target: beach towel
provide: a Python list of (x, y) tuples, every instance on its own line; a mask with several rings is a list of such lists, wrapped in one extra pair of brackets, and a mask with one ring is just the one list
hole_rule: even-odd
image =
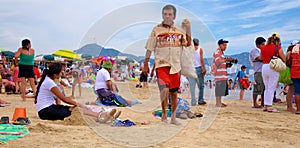
[(24, 137), (25, 136), (29, 134), (28, 128), (24, 125), (20, 125), (4, 124), (0, 124), (0, 143), (7, 143), (9, 139), (10, 140), (13, 140)]

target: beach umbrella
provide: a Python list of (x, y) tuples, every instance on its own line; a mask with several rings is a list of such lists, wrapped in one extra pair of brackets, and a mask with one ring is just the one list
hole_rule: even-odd
[(2, 48), (1, 47), (0, 52), (6, 51), (4, 48)]
[(14, 52), (8, 51), (3, 51), (1, 52), (7, 59), (11, 59), (14, 58), (15, 54)]
[(53, 55), (45, 55), (44, 54), (43, 59), (47, 61), (51, 61), (55, 60)]
[(66, 49), (61, 49), (56, 51), (51, 55), (65, 58), (72, 60), (82, 60), (81, 57), (72, 50)]
[(35, 55), (34, 61), (43, 61), (43, 55), (37, 55), (36, 57)]
[(92, 55), (86, 54), (82, 54), (81, 57), (82, 58), (87, 59), (85, 60), (89, 60), (92, 59)]

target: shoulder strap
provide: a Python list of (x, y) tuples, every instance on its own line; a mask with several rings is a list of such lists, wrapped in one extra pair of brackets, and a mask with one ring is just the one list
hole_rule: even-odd
[(274, 55), (276, 56), (280, 56), (279, 55), (278, 45), (275, 45)]

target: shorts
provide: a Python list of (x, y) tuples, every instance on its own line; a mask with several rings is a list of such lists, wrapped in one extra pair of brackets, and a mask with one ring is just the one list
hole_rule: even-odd
[(50, 106), (43, 109), (38, 112), (38, 114), (40, 118), (40, 119), (45, 120), (64, 120), (64, 118), (69, 117), (71, 115), (71, 111), (69, 110), (70, 106), (56, 105), (54, 105), (54, 104)]
[(19, 78), (23, 77), (28, 78), (35, 78), (34, 71), (34, 66), (32, 65), (19, 65), (19, 71), (18, 76)]
[(146, 76), (143, 72), (140, 74), (140, 78), (139, 81), (142, 82), (147, 82), (147, 74)]
[(253, 94), (255, 94), (260, 95), (264, 93), (265, 87), (263, 80), (262, 73), (260, 72), (255, 72), (254, 75), (254, 79), (255, 83), (254, 85)]
[(292, 81), (294, 85), (294, 95), (300, 95), (300, 78), (291, 78)]
[(229, 94), (228, 91), (228, 87), (227, 80), (219, 80), (221, 81), (216, 81), (215, 92), (215, 96), (227, 96)]
[(160, 91), (164, 89), (165, 88), (169, 88), (169, 92), (177, 92), (180, 86), (180, 74), (178, 73), (173, 74), (169, 74), (171, 67), (161, 67), (156, 69), (156, 73), (158, 81), (158, 86)]

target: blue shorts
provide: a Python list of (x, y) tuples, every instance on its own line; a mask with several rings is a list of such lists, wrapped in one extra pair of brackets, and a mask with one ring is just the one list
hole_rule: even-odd
[(300, 95), (300, 78), (291, 78), (292, 81), (294, 86), (294, 95)]

